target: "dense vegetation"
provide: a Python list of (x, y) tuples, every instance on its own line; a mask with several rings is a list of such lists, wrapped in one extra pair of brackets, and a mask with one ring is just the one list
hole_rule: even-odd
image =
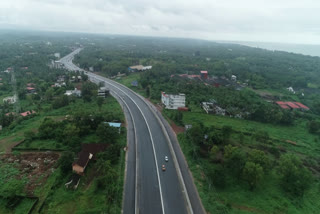
[[(0, 93), (1, 103), (0, 124), (2, 128), (0, 138), (0, 213), (27, 213), (36, 202), (34, 213), (58, 213), (98, 212), (119, 213), (121, 208), (124, 166), (124, 152), (122, 148), (126, 145), (126, 132), (124, 127), (120, 133), (114, 128), (103, 122), (110, 121), (124, 122), (124, 118), (121, 107), (114, 98), (109, 96), (105, 99), (96, 98), (98, 86), (88, 81), (88, 77), (82, 73), (52, 68), (51, 60), (59, 59), (53, 53), (59, 53), (63, 56), (71, 52), (74, 48), (79, 47), (79, 43), (82, 39), (66, 33), (62, 38), (60, 34), (50, 34), (31, 32), (22, 35), (11, 32), (4, 34), (0, 33), (0, 47), (1, 51), (0, 56)], [(77, 190), (67, 189), (64, 184), (74, 176), (71, 167), (80, 150), (83, 143), (104, 143), (109, 145), (107, 150), (99, 155), (98, 159), (89, 164)], [(30, 153), (34, 158), (46, 151), (52, 151), (47, 154), (59, 154), (57, 160), (37, 158), (25, 160), (20, 160)], [(64, 95), (67, 90), (72, 90), (76, 88), (82, 89), (82, 97)], [(17, 103), (2, 102), (2, 98), (17, 95)], [(41, 161), (45, 163), (37, 174), (32, 174)], [(29, 115), (21, 117), (20, 113), (29, 111)], [(35, 88), (33, 92), (28, 91), (27, 87)], [(23, 168), (22, 163), (28, 164), (28, 168)], [(58, 85), (54, 87), (59, 79), (63, 79)], [(82, 200), (81, 207), (76, 203)], [(47, 161), (51, 161), (49, 165)]]
[[(162, 111), (168, 120), (179, 125), (191, 124), (192, 128), (184, 134), (179, 134), (179, 141), (194, 177), (205, 208), (211, 213), (317, 213), (320, 207), (317, 199), (319, 195), (319, 168), (320, 164), (319, 147), (320, 82), (319, 57), (312, 57), (278, 51), (271, 51), (230, 44), (220, 44), (206, 41), (171, 39), (124, 37), (111, 37), (103, 39), (96, 38), (93, 45), (87, 46), (76, 58), (76, 62), (84, 68), (93, 67), (95, 72), (115, 79), (156, 103), (160, 103), (161, 91), (186, 94), (186, 102), (189, 112), (181, 112), (166, 109)], [(237, 75), (237, 83), (215, 87), (196, 78), (181, 78), (179, 74), (198, 74), (202, 70), (207, 70), (210, 78), (218, 77), (230, 80), (232, 75)], [(200, 107), (200, 103), (215, 99), (219, 106), (226, 110), (229, 116), (206, 115)], [(279, 100), (300, 102), (310, 107), (310, 111), (289, 110), (281, 108), (273, 102)], [(152, 70), (138, 73), (129, 73), (128, 67), (135, 64), (152, 65)], [(287, 87), (294, 87), (295, 93), (288, 91)], [(138, 81), (138, 86), (132, 86), (131, 81)], [(118, 73), (128, 75), (123, 77)]]

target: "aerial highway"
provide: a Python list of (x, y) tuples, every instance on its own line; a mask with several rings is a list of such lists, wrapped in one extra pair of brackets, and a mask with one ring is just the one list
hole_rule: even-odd
[[(112, 80), (84, 70), (73, 64), (74, 55), (79, 53), (83, 49), (77, 49), (59, 60), (65, 68), (72, 71), (84, 71), (88, 76), (90, 81), (98, 84), (102, 81), (111, 93), (121, 104), (124, 110), (127, 123), (128, 137), (128, 145), (126, 161), (126, 177), (124, 190), (123, 207), (123, 213), (146, 214), (176, 214), (193, 213), (200, 214), (205, 213), (186, 162), (177, 141), (176, 137), (168, 124), (152, 104), (128, 88)], [(168, 160), (164, 160), (166, 156)]]

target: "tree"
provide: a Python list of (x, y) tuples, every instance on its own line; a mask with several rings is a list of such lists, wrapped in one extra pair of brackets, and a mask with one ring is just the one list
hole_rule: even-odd
[(98, 136), (100, 141), (104, 143), (111, 143), (113, 144), (117, 140), (119, 136), (118, 129), (114, 127), (109, 126), (109, 124), (105, 123), (101, 123), (98, 127), (96, 131), (97, 136)]
[(320, 122), (318, 121), (313, 120), (309, 122), (308, 125), (308, 129), (310, 133), (315, 134), (320, 134)]
[(229, 139), (232, 133), (232, 127), (230, 126), (223, 126), (222, 129), (222, 134), (223, 138), (225, 141)]
[(146, 87), (146, 96), (149, 97), (150, 97), (150, 87)]
[(83, 83), (82, 87), (82, 91), (81, 93), (84, 101), (89, 102), (90, 102), (92, 97), (96, 95), (95, 89), (96, 91), (97, 87), (94, 83), (88, 82), (84, 82), (86, 83)]
[(62, 134), (63, 138), (62, 141), (67, 144), (70, 148), (74, 148), (81, 144), (79, 142), (80, 129), (74, 124), (67, 124), (64, 128)]
[(263, 167), (258, 164), (248, 161), (247, 161), (243, 169), (242, 176), (243, 174), (243, 179), (249, 184), (250, 188), (250, 190), (253, 190), (261, 180), (263, 177)]
[(251, 163), (259, 164), (264, 170), (264, 172), (267, 172), (270, 168), (271, 166), (269, 157), (262, 151), (261, 150), (253, 149), (248, 153), (248, 161), (253, 162)]
[(45, 118), (43, 122), (41, 124), (39, 128), (39, 137), (44, 139), (48, 139), (56, 137), (55, 136), (55, 130), (57, 127), (57, 125), (55, 121), (54, 121), (50, 118)]
[(74, 153), (69, 151), (64, 151), (66, 152), (63, 152), (58, 162), (59, 167), (60, 165), (61, 172), (65, 175), (71, 172), (72, 170), (72, 164), (74, 160)]
[(111, 164), (110, 161), (107, 161), (101, 158), (100, 157), (96, 163), (97, 169), (97, 170), (100, 176), (96, 179), (96, 191), (103, 189), (104, 190), (106, 195), (107, 195), (107, 199), (109, 202), (113, 202), (116, 198), (117, 189), (117, 185), (115, 185), (116, 182), (118, 177), (118, 173), (117, 172)]
[(54, 92), (54, 90), (51, 86), (50, 88), (46, 90), (45, 95), (45, 99), (47, 100), (51, 100), (53, 98)]
[(229, 145), (227, 146), (225, 146), (225, 151), (224, 155), (226, 167), (230, 170), (231, 173), (239, 179), (246, 162), (246, 156), (245, 154), (240, 148)]
[(292, 154), (284, 154), (286, 155), (282, 155), (280, 159), (279, 164), (278, 173), (279, 171), (282, 186), (286, 192), (290, 193), (296, 196), (303, 196), (305, 191), (311, 186), (313, 179), (311, 172), (305, 167), (303, 165), (300, 159), (296, 156)]
[(101, 111), (101, 108), (104, 102), (104, 98), (100, 97), (97, 97), (96, 101), (99, 108), (99, 111)]

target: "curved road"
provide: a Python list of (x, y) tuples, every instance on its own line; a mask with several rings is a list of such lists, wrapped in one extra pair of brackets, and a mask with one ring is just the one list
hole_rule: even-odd
[[(192, 177), (175, 136), (170, 127), (159, 112), (147, 101), (142, 97), (126, 87), (118, 83), (90, 72), (85, 71), (91, 81), (96, 83), (103, 82), (110, 90), (112, 94), (123, 106), (128, 126), (128, 146), (126, 172), (125, 192), (123, 204), (123, 213), (160, 214), (164, 214), (205, 213), (196, 189), (193, 183)], [(84, 71), (72, 63), (75, 54), (79, 53), (82, 49), (78, 49), (60, 60), (68, 70), (75, 70)], [(162, 171), (161, 167), (164, 163), (166, 167), (166, 171)], [(164, 157), (168, 155), (169, 161), (165, 162)]]

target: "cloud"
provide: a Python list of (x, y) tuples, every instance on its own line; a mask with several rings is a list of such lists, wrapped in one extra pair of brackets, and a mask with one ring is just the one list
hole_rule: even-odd
[(179, 37), (200, 38), (214, 40), (232, 40), (307, 43), (320, 43), (320, 28), (318, 24), (320, 20), (319, 10), (320, 4), (311, 0), (300, 1), (294, 0), (284, 0), (280, 1), (272, 0), (267, 1), (259, 0), (199, 0), (195, 1), (177, 0), (163, 0), (159, 1), (143, 0), (19, 0), (1, 0), (0, 5), (0, 27), (10, 26), (44, 30), (84, 32), (114, 34), (122, 34)]

